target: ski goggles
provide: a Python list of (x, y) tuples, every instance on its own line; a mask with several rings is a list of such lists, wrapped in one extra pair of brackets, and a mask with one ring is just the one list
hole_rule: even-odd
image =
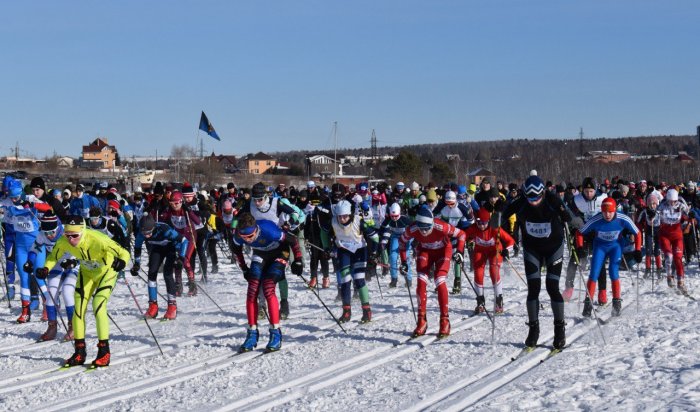
[(64, 233), (65, 237), (69, 239), (76, 239), (81, 237), (82, 233)]
[(544, 197), (541, 195), (536, 195), (534, 196), (528, 196), (526, 197), (528, 202), (530, 203), (534, 203), (538, 201)]
[(259, 203), (263, 203), (265, 201), (265, 197), (260, 197), (256, 198), (252, 198), (253, 202), (257, 204)]
[(50, 230), (42, 230), (42, 231), (46, 237), (52, 238), (55, 237), (58, 232), (58, 228)]

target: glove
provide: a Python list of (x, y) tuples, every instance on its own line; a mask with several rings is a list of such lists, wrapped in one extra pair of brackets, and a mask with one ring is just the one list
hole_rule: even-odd
[(27, 261), (22, 267), (25, 272), (29, 274), (33, 273), (34, 269), (33, 264), (29, 261)]
[(35, 275), (37, 279), (45, 280), (48, 276), (49, 272), (48, 268), (44, 267), (40, 268), (39, 267), (36, 271), (36, 275)]
[(281, 227), (282, 230), (285, 231), (289, 231), (291, 227), (289, 223), (288, 222), (284, 222)]
[(457, 252), (453, 255), (453, 259), (456, 264), (461, 265), (464, 259), (464, 258), (462, 254), (463, 253)]
[(131, 275), (136, 276), (138, 276), (138, 273), (140, 269), (140, 264), (138, 263), (134, 263), (130, 271)]
[(125, 267), (126, 266), (126, 262), (123, 260), (119, 258), (115, 258), (112, 264), (111, 268), (117, 272), (118, 272), (122, 271)]
[(329, 250), (324, 250), (322, 256), (323, 260), (329, 260), (331, 258), (331, 254)]
[(656, 214), (656, 210), (647, 208), (646, 213), (649, 218), (654, 218), (654, 217)]
[(642, 262), (642, 254), (641, 250), (635, 250), (634, 253), (634, 259), (638, 262)]
[(248, 268), (244, 268), (243, 271), (244, 279), (247, 281), (251, 281), (252, 279), (252, 274), (250, 269)]
[(510, 255), (509, 250), (507, 248), (503, 248), (500, 253), (502, 257), (506, 260), (508, 260)]
[(399, 269), (401, 273), (402, 274), (404, 275), (408, 273), (408, 264), (406, 261), (402, 261)]
[(376, 263), (377, 262), (379, 257), (377, 253), (376, 252), (372, 252), (368, 257), (368, 262)]
[(291, 272), (296, 275), (298, 276), (302, 275), (303, 271), (303, 262), (299, 260), (295, 260), (291, 265)]
[(74, 259), (65, 259), (65, 260), (61, 262), (61, 267), (65, 270), (71, 270), (75, 268), (77, 266), (78, 262)]

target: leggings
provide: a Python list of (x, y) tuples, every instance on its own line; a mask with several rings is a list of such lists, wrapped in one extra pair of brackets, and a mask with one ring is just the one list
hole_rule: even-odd
[(88, 272), (81, 270), (79, 272), (75, 292), (75, 310), (72, 321), (74, 330), (74, 336), (76, 340), (85, 338), (85, 317), (87, 310), (88, 303), (92, 297), (92, 305), (96, 323), (98, 338), (100, 340), (105, 340), (109, 339), (109, 319), (107, 313), (107, 304), (117, 278), (117, 272), (110, 268), (107, 268), (100, 273)]
[(539, 296), (541, 289), (541, 268), (546, 265), (546, 279), (545, 281), (546, 289), (550, 297), (553, 314), (555, 321), (564, 321), (564, 301), (559, 289), (559, 283), (561, 272), (564, 246), (563, 243), (553, 248), (525, 248), (523, 255), (525, 263), (525, 269), (528, 287), (528, 294), (526, 303), (529, 321), (534, 322), (538, 320), (539, 310)]

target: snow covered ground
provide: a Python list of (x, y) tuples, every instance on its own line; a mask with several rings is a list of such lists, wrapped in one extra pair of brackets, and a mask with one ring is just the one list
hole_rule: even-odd
[[(357, 323), (362, 311), (355, 300), (352, 320), (344, 334), (297, 276), (289, 274), (291, 317), (282, 324), (284, 339), (281, 352), (262, 355), (267, 339), (266, 321), (261, 322), (261, 340), (257, 351), (239, 355), (235, 352), (245, 336), (245, 284), (239, 269), (224, 259), (220, 271), (203, 287), (223, 307), (223, 313), (204, 295), (178, 299), (178, 320), (169, 322), (150, 322), (166, 356), (160, 355), (123, 281), (119, 281), (110, 303), (110, 313), (122, 329), (111, 328), (112, 366), (86, 374), (84, 367), (57, 372), (60, 362), (73, 352), (70, 343), (34, 343), (47, 326), (36, 317), (29, 324), (17, 325), (18, 300), (10, 311), (5, 300), (0, 308), (0, 406), (7, 411), (32, 410), (288, 410), (298, 411), (391, 410), (697, 410), (700, 403), (700, 313), (697, 302), (670, 291), (664, 283), (652, 290), (651, 281), (640, 282), (637, 302), (634, 275), (623, 272), (624, 314), (602, 326), (605, 343), (595, 322), (581, 320), (581, 305), (576, 299), (567, 305), (567, 350), (541, 363), (549, 351), (545, 346), (513, 362), (526, 337), (525, 287), (509, 268), (504, 271), (506, 314), (497, 318), (493, 343), (491, 324), (486, 316), (468, 317), (475, 303), (471, 289), (458, 296), (450, 295), (452, 336), (436, 341), (438, 317), (436, 295), (429, 294), (429, 335), (409, 341), (415, 324), (406, 287), (388, 289), (388, 277), (381, 279), (383, 300), (373, 279), (370, 285), (374, 321), (363, 326)], [(542, 291), (541, 344), (550, 346), (553, 326), (546, 291)], [(93, 317), (88, 314), (88, 360), (93, 359), (97, 348)], [(143, 307), (147, 304), (146, 285), (140, 280), (126, 274)], [(334, 302), (335, 288), (318, 290), (335, 315), (340, 313), (340, 303)], [(688, 270), (691, 294), (698, 283), (698, 265), (695, 261)], [(610, 318), (609, 306), (599, 313), (601, 320)], [(521, 259), (515, 259), (516, 268), (523, 273)], [(487, 301), (492, 302), (492, 291), (487, 287)]]

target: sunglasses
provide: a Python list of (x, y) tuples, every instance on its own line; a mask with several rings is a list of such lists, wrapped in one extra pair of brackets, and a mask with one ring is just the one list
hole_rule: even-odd
[(42, 231), (45, 235), (45, 236), (49, 237), (53, 237), (57, 234), (58, 230), (59, 229), (55, 229), (51, 230), (46, 230)]
[(260, 203), (264, 201), (265, 200), (263, 196), (262, 198), (253, 198), (253, 201), (256, 203)]
[(80, 237), (82, 235), (79, 233), (65, 233), (64, 235), (69, 239), (76, 239)]
[(541, 196), (538, 196), (534, 197), (527, 197), (528, 202), (533, 203), (537, 202), (538, 201), (542, 198)]

